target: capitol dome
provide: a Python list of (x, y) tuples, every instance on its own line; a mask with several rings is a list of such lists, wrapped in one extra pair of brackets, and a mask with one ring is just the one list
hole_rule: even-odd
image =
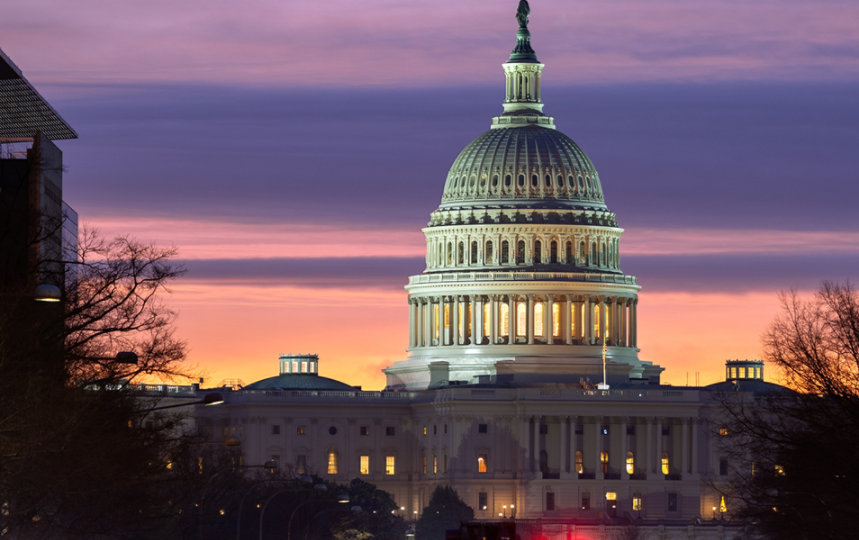
[(554, 119), (544, 113), (541, 92), (543, 68), (530, 44), (526, 2), (517, 12), (516, 46), (504, 64), (505, 96), (502, 113), (491, 120), (490, 129), (476, 137), (458, 154), (448, 172), (440, 202), (423, 230), (426, 240), (426, 267), (420, 275), (410, 276), (408, 286), (410, 314), (408, 358), (385, 369), (389, 389), (423, 389), (448, 384), (515, 380), (526, 385), (535, 382), (642, 384), (658, 382), (662, 367), (638, 359), (637, 334), (638, 285), (634, 276), (625, 275), (620, 266), (620, 241), (623, 230), (606, 206), (599, 176), (587, 154), (570, 138), (556, 129)]
[(605, 209), (602, 190), (598, 175), (590, 159), (574, 141), (554, 128), (538, 125), (529, 125), (522, 127), (501, 127), (488, 130), (466, 146), (455, 160), (448, 174), (444, 189), (441, 208), (449, 209), (478, 204), (503, 204), (510, 207), (574, 208)]

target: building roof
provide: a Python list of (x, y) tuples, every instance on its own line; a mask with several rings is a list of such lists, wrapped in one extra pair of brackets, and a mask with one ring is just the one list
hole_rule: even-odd
[(244, 388), (248, 390), (355, 390), (354, 387), (342, 382), (332, 379), (314, 374), (304, 373), (300, 374), (294, 373), (284, 373), (277, 376), (270, 377), (253, 383)]
[(77, 134), (70, 126), (48, 103), (25, 78), (20, 70), (2, 50), (0, 50), (0, 141), (23, 141), (32, 140), (36, 132), (40, 132), (50, 140), (71, 139), (78, 138)]

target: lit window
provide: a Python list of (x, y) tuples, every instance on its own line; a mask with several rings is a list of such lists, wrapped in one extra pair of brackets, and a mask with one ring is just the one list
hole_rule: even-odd
[(450, 315), (451, 317), (450, 309), (450, 305), (446, 303), (444, 306), (444, 326), (445, 330), (449, 329), (451, 325), (450, 324)]
[(575, 325), (576, 317), (576, 306), (574, 302), (570, 302), (570, 326), (571, 336), (576, 336), (576, 323)]
[(327, 469), (327, 474), (332, 475), (338, 474), (338, 458), (336, 450), (331, 450), (328, 452)]
[(783, 466), (777, 464), (775, 465), (774, 466), (774, 472), (776, 476), (781, 477), (785, 476), (785, 471), (783, 467)]
[(438, 474), (438, 459), (437, 455), (433, 454), (432, 464), (432, 468), (433, 474)]
[(601, 473), (607, 473), (609, 468), (609, 455), (607, 451), (601, 451), (600, 453)]
[(427, 472), (427, 459), (426, 455), (422, 453), (421, 458), (422, 463), (422, 467), (421, 469), (424, 476)]
[(527, 308), (525, 302), (517, 302), (516, 305), (516, 327), (516, 336), (526, 336), (527, 328)]
[(368, 436), (369, 434), (369, 426), (360, 426), (360, 435), (363, 436)]
[(605, 497), (607, 501), (615, 501), (617, 500), (617, 496), (616, 492), (606, 492), (606, 493)]
[(385, 475), (394, 475), (396, 468), (396, 460), (395, 456), (386, 456), (386, 460)]
[(422, 431), (422, 432), (425, 437), (428, 433), (428, 431), (427, 426), (423, 426)]
[(583, 455), (582, 451), (575, 451), (575, 472), (578, 474), (583, 474)]
[(500, 323), (499, 334), (504, 337), (509, 336), (509, 325), (510, 319), (509, 306), (506, 302), (500, 305)]
[(302, 361), (301, 364), (301, 373), (307, 373), (308, 367), (307, 363), (306, 361)]
[(544, 309), (544, 302), (536, 302), (534, 305), (534, 336), (544, 336), (544, 327), (543, 323)]
[(727, 436), (728, 434), (728, 428), (723, 426), (719, 428), (719, 435), (722, 436)]
[(593, 311), (593, 319), (594, 337), (599, 339), (600, 335), (600, 306), (595, 304)]
[(479, 454), (477, 462), (478, 466), (478, 473), (487, 473), (487, 454)]
[(300, 426), (297, 426), (296, 431), (297, 435), (302, 435), (300, 436), (306, 435), (306, 426), (302, 425), (298, 425)]
[(491, 335), (491, 306), (488, 301), (483, 303), (483, 325), (482, 334), (484, 337)]
[(561, 329), (560, 312), (561, 307), (559, 303), (553, 301), (552, 306), (552, 310), (553, 328), (552, 333), (554, 337), (559, 337), (561, 333)]
[(670, 471), (670, 467), (669, 452), (663, 452), (661, 460), (661, 471), (663, 475), (668, 475)]
[(626, 472), (630, 475), (634, 475), (634, 453), (628, 450), (626, 458)]
[(370, 475), (370, 467), (369, 463), (370, 459), (369, 455), (361, 455), (359, 465), (359, 473), (362, 475)]
[(439, 305), (436, 303), (432, 305), (433, 312), (432, 314), (434, 333), (434, 338), (437, 339), (439, 338)]
[(463, 337), (469, 332), (468, 324), (468, 319), (470, 319), (470, 309), (466, 310), (466, 305), (461, 302), (458, 305), (458, 326), (457, 330), (459, 339)]
[(632, 500), (632, 507), (633, 511), (640, 512), (642, 509), (642, 498), (640, 494), (634, 494)]

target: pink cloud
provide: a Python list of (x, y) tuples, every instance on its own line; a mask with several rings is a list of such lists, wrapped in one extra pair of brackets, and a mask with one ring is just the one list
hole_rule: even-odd
[[(60, 0), (12, 0), (6, 3), (0, 27), (4, 48), (36, 82), (202, 82), (223, 84), (308, 86), (317, 85), (373, 86), (452, 85), (490, 82), (501, 78), (499, 65), (513, 44), (515, 2), (503, 3), (344, 1), (286, 3), (264, 0), (236, 4), (222, 0), (173, 2), (154, 0), (145, 3), (80, 0), (72, 8)], [(832, 0), (820, 2), (767, 0), (752, 3), (731, 1), (692, 4), (670, 0), (597, 2), (553, 0), (533, 6), (531, 21), (534, 45), (543, 60), (549, 62), (548, 81), (562, 83), (649, 80), (763, 78), (809, 79), (852, 77), (859, 62), (853, 22), (859, 17), (859, 5)], [(847, 54), (826, 54), (827, 48), (853, 50)]]

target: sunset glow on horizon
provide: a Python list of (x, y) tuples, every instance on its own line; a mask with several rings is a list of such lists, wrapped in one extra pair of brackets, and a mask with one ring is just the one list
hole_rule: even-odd
[[(440, 199), (447, 172), (457, 153), (501, 111), (505, 80), (500, 66), (515, 42), (515, 0), (508, 2), (283, 2), (252, 0), (240, 8), (224, 0), (134, 3), (81, 0), (72, 7), (58, 0), (11, 0), (0, 23), (3, 50), (81, 137), (58, 143), (64, 154), (64, 198), (79, 212), (81, 225), (111, 237), (127, 235), (177, 250), (176, 260), (188, 270), (164, 301), (178, 313), (177, 335), (189, 343), (188, 370), (211, 385), (238, 378), (246, 384), (277, 374), (280, 353), (318, 353), (321, 375), (373, 390), (385, 386), (382, 368), (405, 359), (408, 335), (407, 279), (423, 271), (426, 245), (421, 231)], [(531, 1), (532, 44), (546, 67), (542, 81), (545, 110), (596, 164), (608, 206), (623, 229), (619, 267), (641, 285), (638, 318), (640, 358), (666, 367), (662, 382), (678, 385), (722, 381), (726, 359), (761, 357), (761, 335), (779, 311), (778, 291), (793, 289), (808, 295), (824, 280), (844, 281), (859, 276), (859, 153), (859, 43), (855, 31), (859, 4), (830, 0), (721, 1), (694, 5), (677, 0)]]

